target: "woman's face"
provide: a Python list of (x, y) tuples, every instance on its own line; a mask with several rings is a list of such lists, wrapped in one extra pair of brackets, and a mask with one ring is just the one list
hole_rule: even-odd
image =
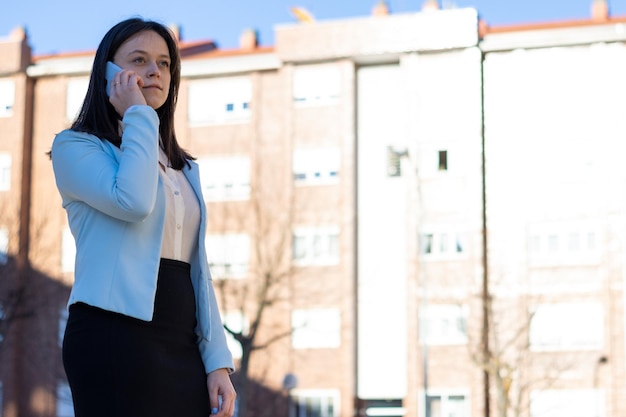
[(114, 63), (126, 70), (134, 71), (143, 81), (142, 92), (147, 104), (154, 109), (160, 108), (167, 101), (171, 79), (170, 66), (171, 60), (166, 42), (160, 35), (153, 31), (147, 30), (135, 34), (123, 43), (116, 52), (113, 58)]

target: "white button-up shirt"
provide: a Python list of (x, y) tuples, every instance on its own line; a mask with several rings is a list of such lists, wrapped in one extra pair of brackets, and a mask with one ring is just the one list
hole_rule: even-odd
[(169, 161), (163, 150), (159, 149), (159, 158), (160, 166), (159, 171), (164, 187), (166, 198), (166, 206), (165, 221), (161, 254), (161, 258), (173, 259), (189, 263), (197, 244), (200, 221), (200, 211), (198, 199), (182, 171), (176, 170), (169, 166)]

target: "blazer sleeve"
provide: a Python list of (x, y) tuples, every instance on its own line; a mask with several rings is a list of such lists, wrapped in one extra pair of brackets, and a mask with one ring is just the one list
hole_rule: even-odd
[(123, 133), (119, 160), (104, 149), (102, 140), (90, 134), (68, 130), (59, 133), (54, 140), (51, 153), (56, 182), (66, 205), (76, 200), (81, 201), (106, 214), (121, 220), (132, 222), (140, 221), (149, 215), (155, 205), (158, 181), (159, 120), (155, 111), (147, 105), (137, 105), (129, 108), (125, 113), (123, 119)]
[(215, 370), (225, 368), (230, 373), (234, 372), (235, 368), (232, 356), (227, 344), (225, 332), (219, 311), (215, 294), (212, 282), (208, 282), (211, 324), (210, 322), (210, 340), (200, 336), (198, 339), (198, 346), (205, 368), (207, 374)]

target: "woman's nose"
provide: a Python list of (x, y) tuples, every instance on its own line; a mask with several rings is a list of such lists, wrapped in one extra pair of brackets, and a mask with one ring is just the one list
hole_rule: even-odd
[(160, 72), (158, 64), (155, 62), (151, 62), (148, 68), (148, 72), (147, 73), (148, 77), (160, 77)]

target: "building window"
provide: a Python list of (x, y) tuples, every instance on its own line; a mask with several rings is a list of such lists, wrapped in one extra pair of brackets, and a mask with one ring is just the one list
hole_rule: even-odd
[(61, 259), (61, 271), (69, 273), (74, 272), (75, 264), (76, 251), (75, 240), (70, 230), (67, 226), (62, 232)]
[(326, 227), (324, 228), (298, 228), (294, 229), (292, 242), (293, 258), (294, 262), (299, 265), (330, 265), (339, 263), (339, 227)]
[(296, 309), (292, 311), (292, 346), (296, 349), (311, 349), (336, 348), (340, 346), (341, 340), (341, 325), (340, 310), (333, 308), (321, 309)]
[(416, 160), (415, 163), (419, 168), (419, 177), (422, 179), (435, 179), (445, 177), (450, 174), (456, 173), (459, 174), (458, 170), (460, 169), (459, 164), (455, 164), (454, 154), (454, 145), (444, 149), (445, 144), (424, 144), (419, 147), (415, 156)]
[(448, 152), (445, 150), (442, 150), (438, 151), (438, 170), (441, 171), (447, 171), (448, 169)]
[(293, 81), (293, 99), (294, 103), (300, 106), (316, 106), (337, 104), (340, 92), (340, 69), (336, 65), (324, 64), (315, 65), (297, 66), (294, 68)]
[(295, 417), (339, 417), (340, 413), (340, 398), (339, 391), (335, 390), (294, 390), (290, 392), (290, 411), (289, 415)]
[(340, 162), (340, 156), (339, 149), (335, 148), (323, 148), (321, 149), (300, 149), (294, 151), (292, 164), (294, 181), (296, 185), (317, 185), (334, 184), (338, 182)]
[(592, 221), (585, 221), (545, 223), (531, 225), (528, 237), (529, 262), (532, 267), (577, 265), (584, 264), (595, 264), (601, 261), (602, 254), (596, 244), (600, 232), (598, 226)]
[(15, 100), (15, 81), (6, 79), (4, 80), (0, 80), (0, 117), (9, 117), (13, 115), (13, 111)]
[(601, 417), (606, 416), (604, 393), (600, 390), (594, 389), (582, 389), (560, 390), (533, 390), (530, 394), (530, 417), (581, 417), (596, 416)]
[(188, 117), (190, 124), (200, 125), (205, 124), (245, 123), (249, 121), (251, 116), (250, 103), (252, 96), (252, 82), (249, 76), (242, 76), (238, 77), (229, 77), (199, 80), (189, 81), (189, 98)]
[(551, 234), (547, 237), (548, 247), (548, 252), (552, 253), (556, 253), (559, 249), (559, 236), (557, 235)]
[(419, 314), (420, 329), (419, 330), (420, 340), (424, 341), (431, 345), (453, 345), (466, 344), (468, 341), (467, 329), (468, 311), (467, 306), (449, 304), (447, 305), (428, 305), (421, 308)]
[(424, 258), (433, 260), (440, 259), (450, 259), (466, 253), (465, 234), (451, 230), (442, 229), (438, 231), (420, 233), (418, 238), (419, 249)]
[(433, 245), (434, 235), (431, 233), (424, 233), (419, 235), (419, 242), (420, 252), (423, 254), (427, 255), (433, 253)]
[(574, 253), (578, 252), (579, 251), (581, 246), (580, 243), (580, 234), (578, 233), (571, 233), (569, 234), (568, 243), (568, 251)]
[[(223, 319), (224, 325), (234, 332), (240, 332), (245, 335), (247, 335), (249, 331), (249, 324), (240, 311), (234, 311), (232, 312), (228, 312), (223, 315)], [(240, 343), (228, 332), (226, 332), (226, 336), (228, 347), (234, 358), (239, 359), (242, 357), (242, 348)]]
[(233, 156), (229, 157), (216, 157), (202, 158), (197, 160), (200, 170), (200, 175), (204, 198), (207, 201), (221, 201), (244, 200), (249, 199), (250, 193), (250, 159), (245, 156)]
[(435, 393), (431, 392), (427, 395), (426, 408), (427, 406), (426, 415), (432, 417), (470, 417), (469, 403), (466, 395), (457, 393)]
[(74, 413), (73, 402), (71, 391), (68, 383), (64, 381), (57, 383), (56, 414), (57, 417), (74, 417)]
[(0, 265), (6, 265), (8, 262), (9, 237), (9, 233), (8, 229), (4, 228), (0, 228)]
[(83, 77), (78, 78), (72, 78), (68, 80), (66, 96), (66, 116), (67, 120), (73, 121), (79, 114), (87, 92), (89, 83), (89, 78)]
[(250, 253), (250, 240), (248, 234), (220, 234), (216, 235), (207, 235), (205, 241), (208, 258), (212, 276), (217, 279), (230, 278), (245, 278), (248, 272)]
[(530, 345), (532, 350), (537, 351), (584, 350), (594, 350), (603, 348), (604, 332), (604, 313), (601, 303), (582, 303), (542, 304), (536, 307), (533, 314), (530, 327)]
[(12, 158), (10, 154), (6, 153), (0, 153), (0, 191), (6, 191), (10, 190), (11, 186), (11, 178)]

